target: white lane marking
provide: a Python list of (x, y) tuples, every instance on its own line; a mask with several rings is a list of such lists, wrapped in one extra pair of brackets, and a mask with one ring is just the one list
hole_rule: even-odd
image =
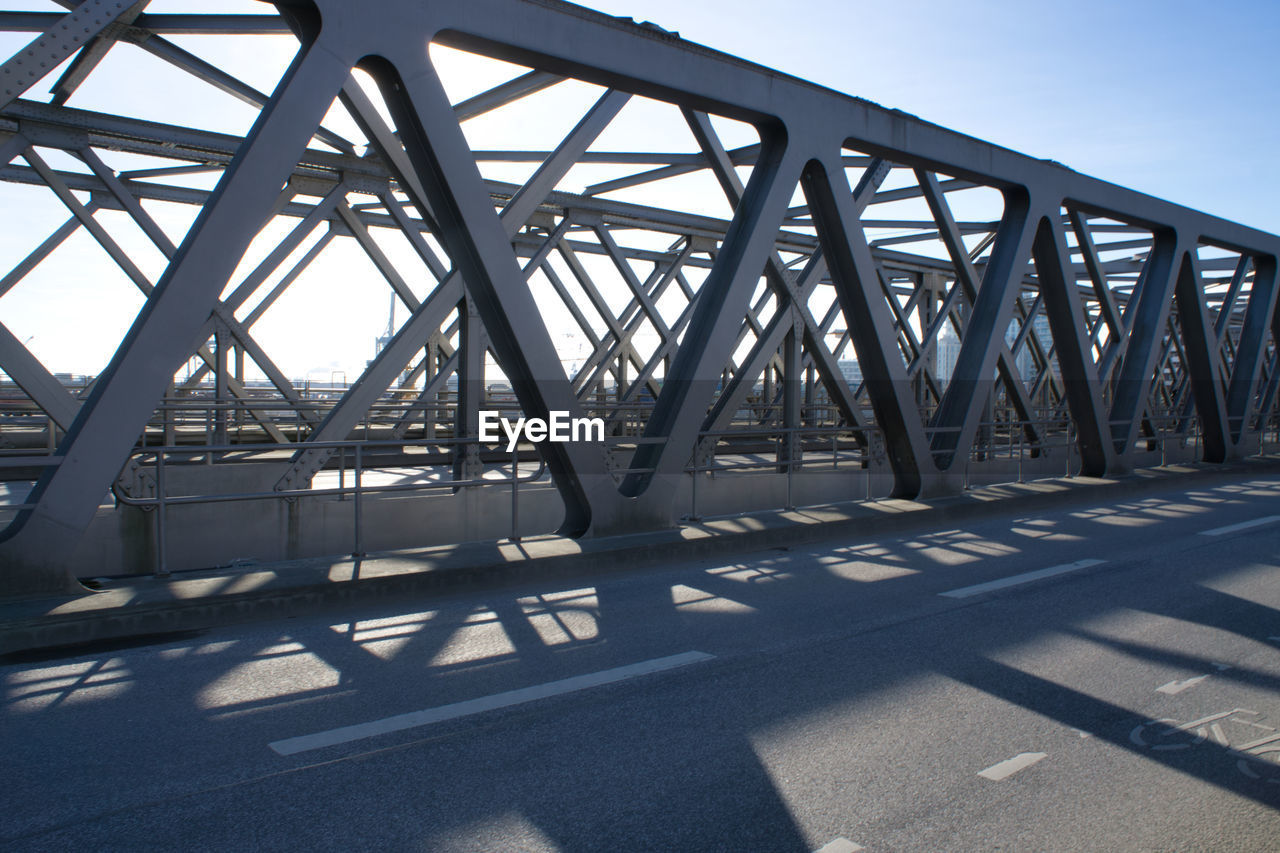
[(713, 655), (693, 651), (551, 682), (433, 708), (272, 742), (268, 745), (280, 755), (290, 755), (453, 719), (492, 710), (509, 707), (557, 695), (561, 695), (712, 659)]
[(1269, 524), (1280, 521), (1280, 515), (1273, 515), (1222, 527), (1201, 531), (1199, 535), (1210, 536), (1218, 536), (1225, 535), (1252, 528)]
[(977, 775), (993, 781), (1000, 781), (1020, 771), (1037, 763), (1047, 757), (1047, 753), (1022, 753), (1012, 758), (1005, 760), (980, 771)]
[(1169, 695), (1175, 695), (1211, 677), (1207, 674), (1180, 681), (1172, 681), (1155, 689), (1158, 692)]
[(1016, 575), (1001, 579), (940, 593), (942, 597), (963, 598), (1034, 581), (1102, 564), (1107, 561), (1089, 558), (1080, 560), (1074, 562)]
[(862, 846), (852, 842), (843, 837), (839, 837), (820, 848), (814, 853), (854, 853), (865, 849)]

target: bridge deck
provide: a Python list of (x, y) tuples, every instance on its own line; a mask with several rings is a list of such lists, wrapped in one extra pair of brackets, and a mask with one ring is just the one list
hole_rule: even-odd
[(586, 581), (599, 576), (668, 565), (675, 562), (837, 539), (859, 542), (903, 532), (936, 530), (972, 521), (1074, 506), (1082, 502), (1119, 501), (1162, 490), (1198, 488), (1272, 474), (1280, 469), (1280, 453), (1223, 466), (1192, 465), (1142, 470), (1119, 480), (1077, 477), (974, 488), (962, 495), (931, 500), (882, 500), (741, 515), (686, 523), (679, 529), (588, 540), (543, 535), (519, 541), (482, 542), (373, 554), (357, 561), (349, 557), (299, 560), (267, 564), (238, 564), (215, 570), (176, 573), (166, 578), (147, 577), (98, 579), (96, 595), (17, 599), (0, 602), (0, 653), (270, 619), (342, 603), (413, 598), (472, 589), (514, 586), (568, 578)]

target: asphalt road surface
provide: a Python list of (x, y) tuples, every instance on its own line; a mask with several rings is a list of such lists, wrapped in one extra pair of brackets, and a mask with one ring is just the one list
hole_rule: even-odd
[(214, 630), (137, 647), (103, 647), (4, 661), (0, 746), (4, 771), (0, 847), (15, 850), (425, 850), (701, 851), (1278, 850), (1280, 836), (1280, 477), (1268, 476), (1068, 507), (1029, 516), (1006, 514), (955, 529), (775, 550), (560, 586), (477, 593)]

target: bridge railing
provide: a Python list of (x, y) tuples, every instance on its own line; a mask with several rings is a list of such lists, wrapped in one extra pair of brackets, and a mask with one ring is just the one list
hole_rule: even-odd
[[(171, 507), (268, 500), (292, 502), (297, 500), (328, 497), (352, 503), (352, 558), (364, 557), (364, 501), (371, 495), (436, 491), (453, 491), (476, 487), (506, 487), (511, 492), (511, 540), (519, 540), (519, 490), (521, 485), (545, 479), (546, 463), (539, 459), (530, 473), (521, 474), (520, 447), (511, 451), (509, 473), (461, 479), (444, 479), (377, 485), (366, 484), (365, 479), (371, 468), (368, 457), (378, 450), (402, 450), (411, 447), (452, 451), (480, 444), (476, 439), (439, 440), (387, 441), (308, 442), (305, 447), (335, 451), (338, 456), (338, 484), (334, 486), (171, 495), (169, 491), (169, 471), (175, 460), (183, 457), (212, 459), (214, 455), (279, 452), (280, 445), (226, 445), (145, 447), (136, 449), (130, 458), (140, 463), (150, 462), (155, 479), (154, 496), (134, 497), (117, 488), (114, 495), (119, 503), (155, 513), (155, 576), (168, 576), (168, 511)], [(442, 452), (439, 465), (446, 465), (447, 456)], [(351, 476), (348, 482), (348, 459)]]
[[(509, 540), (521, 540), (520, 495), (521, 487), (550, 480), (546, 464), (529, 443), (520, 443), (508, 452), (488, 450), (484, 455), (488, 464), (477, 477), (455, 478), (452, 461), (466, 450), (482, 448), (478, 439), (446, 439), (238, 444), (209, 443), (136, 447), (130, 460), (153, 477), (152, 493), (140, 495), (114, 489), (116, 502), (153, 515), (154, 575), (169, 575), (170, 511), (177, 507), (258, 501), (296, 502), (324, 497), (352, 503), (351, 555), (357, 559), (366, 555), (366, 501), (373, 496), (504, 489), (510, 492)], [(689, 478), (689, 508), (682, 521), (700, 521), (707, 506), (703, 492), (712, 481), (739, 476), (775, 475), (785, 478), (785, 498), (780, 509), (831, 502), (803, 496), (796, 485), (802, 472), (861, 473), (866, 491), (855, 499), (874, 501), (873, 475), (887, 466), (884, 429), (875, 425), (821, 426), (739, 428), (701, 433), (703, 453), (691, 459), (681, 473)], [(987, 474), (981, 481), (1022, 482), (1047, 476), (1073, 478), (1079, 471), (1078, 437), (1073, 422), (1056, 419), (1029, 421), (999, 419), (980, 423), (980, 440), (970, 449), (963, 462), (964, 488), (971, 488), (985, 467)], [(237, 462), (280, 461), (305, 447), (332, 451), (336, 483), (330, 477), (304, 488), (246, 489), (220, 492), (200, 487), (175, 494), (173, 469)], [(1202, 430), (1195, 416), (1150, 418), (1150, 433), (1135, 440), (1150, 453), (1160, 452), (1159, 463), (1200, 460), (1203, 452)], [(611, 460), (610, 473), (617, 482), (639, 470), (623, 465), (635, 445), (663, 440), (620, 435), (605, 438)], [(36, 469), (62, 464), (61, 455), (0, 456), (0, 473), (17, 468)], [(1260, 455), (1280, 446), (1280, 416), (1271, 416), (1260, 423)], [(369, 483), (371, 471), (414, 471), (412, 482)], [(35, 507), (26, 501), (4, 505), (6, 513)], [(1038, 438), (1033, 442), (1027, 439), (1029, 426)]]

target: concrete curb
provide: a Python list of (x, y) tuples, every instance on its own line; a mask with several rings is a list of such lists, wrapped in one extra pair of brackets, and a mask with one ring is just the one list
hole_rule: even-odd
[(582, 541), (546, 536), (515, 542), (478, 543), (375, 555), (362, 559), (312, 559), (270, 565), (186, 573), (165, 578), (141, 577), (110, 581), (96, 594), (50, 598), (28, 598), (0, 602), (0, 654), (7, 655), (106, 641), (119, 641), (344, 608), (359, 603), (408, 600), (431, 594), (507, 588), (550, 581), (585, 580), (678, 562), (790, 546), (839, 538), (871, 538), (968, 521), (1068, 507), (1083, 502), (1114, 501), (1171, 487), (1197, 488), (1250, 475), (1280, 472), (1280, 459), (1266, 458), (1213, 466), (1184, 466), (1144, 470), (1119, 480), (1076, 478), (983, 487), (959, 496), (925, 502), (886, 500), (752, 514), (706, 521), (671, 530)]

